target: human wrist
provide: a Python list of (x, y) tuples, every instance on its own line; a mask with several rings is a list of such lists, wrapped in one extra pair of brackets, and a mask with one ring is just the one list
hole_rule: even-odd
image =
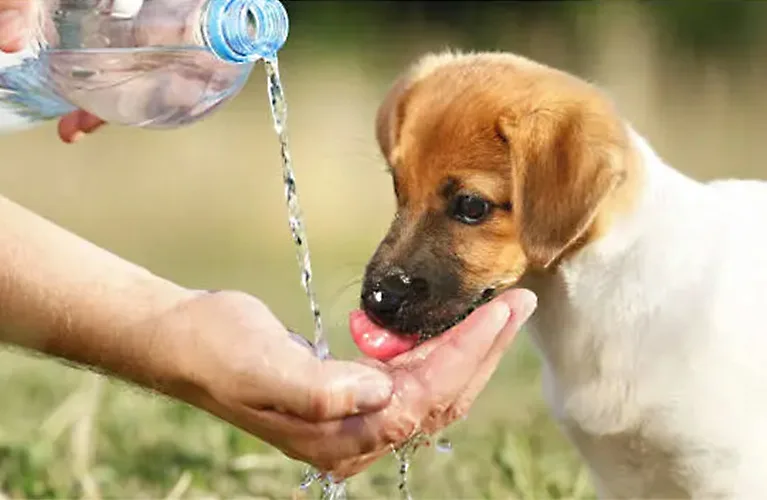
[[(33, 348), (44, 354), (59, 358), (155, 391), (166, 393), (174, 392), (173, 387), (183, 383), (184, 376), (177, 364), (179, 338), (167, 338), (168, 333), (157, 327), (159, 320), (194, 294), (193, 292), (161, 278), (149, 274), (140, 276), (103, 296), (91, 307), (74, 306), (79, 313), (73, 314), (66, 325), (58, 323), (44, 333), (44, 341)], [(98, 313), (88, 314), (88, 309), (99, 309)]]
[(238, 320), (247, 315), (240, 305), (253, 299), (241, 292), (223, 291), (216, 293), (199, 291), (189, 291), (185, 299), (177, 302), (175, 306), (149, 319), (146, 323), (134, 325), (134, 330), (153, 339), (154, 364), (152, 380), (145, 380), (142, 384), (166, 395), (193, 405), (221, 417), (226, 413), (230, 391), (237, 392), (241, 364), (250, 362), (252, 352), (242, 344), (249, 341), (240, 337)]
[(193, 293), (71, 233), (5, 198), (0, 197), (0, 293), (0, 342), (12, 344), (108, 372), (144, 385), (151, 383), (153, 379), (170, 378), (172, 367), (163, 367), (156, 358), (166, 356), (164, 352), (157, 353), (161, 344), (148, 326)]

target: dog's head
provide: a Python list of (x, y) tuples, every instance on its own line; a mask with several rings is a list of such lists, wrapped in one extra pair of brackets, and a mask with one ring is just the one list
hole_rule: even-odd
[(379, 108), (376, 126), (377, 140), (391, 172), (398, 207), (390, 229), (367, 266), (362, 289), (362, 308), (373, 322), (399, 333), (431, 336), (443, 332), (497, 292), (516, 283), (525, 272), (549, 270), (605, 230), (615, 212), (627, 204), (629, 195), (620, 191), (632, 156), (626, 129), (609, 103), (594, 87), (567, 74), (512, 54), (446, 54), (426, 56), (396, 81)]

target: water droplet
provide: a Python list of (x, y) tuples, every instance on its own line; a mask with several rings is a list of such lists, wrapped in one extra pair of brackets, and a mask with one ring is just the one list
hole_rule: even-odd
[(320, 474), (311, 468), (307, 468), (305, 472), (304, 476), (299, 486), (301, 490), (307, 490), (315, 481), (319, 479)]
[(83, 68), (73, 67), (70, 73), (72, 78), (79, 79), (86, 79), (92, 77), (97, 73), (95, 71)]
[(448, 453), (452, 452), (453, 448), (452, 443), (446, 438), (439, 438), (434, 446), (436, 450), (442, 453)]

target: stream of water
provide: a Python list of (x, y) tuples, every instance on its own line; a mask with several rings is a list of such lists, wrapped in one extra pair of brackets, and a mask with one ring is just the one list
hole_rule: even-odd
[(314, 340), (313, 344), (315, 353), (320, 359), (326, 359), (330, 354), (327, 340), (324, 334), (320, 309), (313, 286), (312, 279), (313, 275), (312, 270), (310, 252), (297, 191), (297, 186), (289, 146), (287, 120), (287, 107), (279, 72), (279, 67), (277, 59), (265, 61), (268, 91), (275, 130), (278, 136), (281, 151), (283, 180), (288, 211), (288, 219), (290, 228), (296, 248), (298, 261), (301, 274), (301, 282), (307, 296), (314, 323)]
[[(313, 347), (315, 355), (322, 359), (328, 359), (330, 355), (329, 345), (324, 332), (320, 309), (313, 286), (310, 252), (297, 190), (297, 185), (290, 152), (287, 121), (287, 106), (280, 77), (277, 58), (265, 61), (268, 91), (275, 130), (279, 139), (282, 163), (282, 169), (288, 213), (289, 226), (296, 248), (302, 286), (307, 296), (314, 323), (314, 338)], [(399, 484), (398, 488), (403, 499), (412, 500), (408, 485), (408, 474), (413, 456), (417, 449), (429, 439), (423, 434), (417, 434), (393, 452), (399, 463)], [(346, 481), (336, 482), (331, 478), (310, 467), (306, 471), (300, 486), (304, 490), (317, 483), (321, 486), (321, 500), (346, 500)], [(452, 449), (448, 440), (437, 440), (436, 449), (445, 452)]]

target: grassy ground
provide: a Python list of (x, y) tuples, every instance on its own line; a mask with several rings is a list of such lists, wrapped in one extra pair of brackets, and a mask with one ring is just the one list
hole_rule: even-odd
[[(316, 490), (302, 496), (297, 488), (303, 468), (255, 439), (195, 409), (50, 362), (6, 352), (0, 358), (0, 378), (5, 381), (0, 419), (0, 484), (5, 495), (14, 498), (220, 498), (249, 497), (268, 498), (317, 498)], [(432, 448), (423, 448), (417, 453), (411, 478), (414, 498), (587, 498), (591, 492), (584, 472), (539, 402), (536, 367), (523, 339), (483, 394), (467, 420), (452, 427), (444, 434), (454, 444), (452, 453), (442, 453)], [(350, 498), (390, 498), (396, 495), (396, 463), (388, 457), (368, 471), (349, 481)]]

